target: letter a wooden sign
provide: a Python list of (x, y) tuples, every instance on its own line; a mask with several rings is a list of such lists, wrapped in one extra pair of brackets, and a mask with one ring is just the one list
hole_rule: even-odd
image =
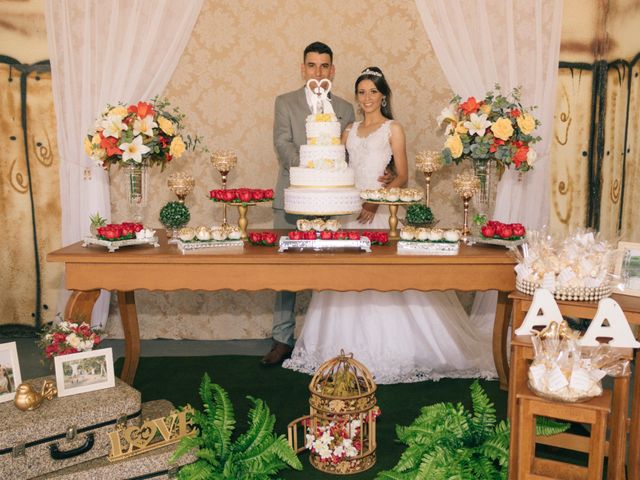
[(597, 346), (600, 344), (597, 340), (598, 337), (602, 337), (613, 338), (608, 344), (612, 347), (627, 348), (636, 348), (640, 347), (640, 343), (635, 338), (622, 309), (616, 301), (610, 298), (600, 300), (596, 314), (584, 335), (580, 340), (580, 346)]
[(535, 327), (547, 327), (552, 320), (559, 323), (563, 320), (562, 315), (556, 302), (551, 292), (546, 289), (537, 289), (534, 293), (531, 305), (524, 319), (522, 324), (515, 332), (516, 335), (531, 335)]

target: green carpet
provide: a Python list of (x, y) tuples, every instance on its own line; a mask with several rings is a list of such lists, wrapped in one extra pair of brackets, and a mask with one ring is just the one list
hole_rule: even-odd
[[(212, 356), (208, 357), (141, 357), (134, 387), (141, 391), (143, 401), (167, 399), (177, 406), (189, 403), (197, 408), (201, 407), (198, 390), (202, 375), (207, 372), (214, 382), (222, 386), (229, 394), (234, 406), (237, 423), (236, 432), (244, 432), (246, 428), (246, 415), (251, 403), (244, 397), (248, 395), (265, 400), (276, 417), (276, 431), (286, 435), (287, 426), (289, 422), (308, 413), (308, 385), (312, 377), (278, 367), (266, 368), (259, 365), (259, 357), (235, 356)], [(348, 476), (352, 480), (373, 479), (376, 472), (392, 468), (396, 464), (405, 446), (395, 442), (395, 424), (408, 425), (417, 417), (422, 406), (444, 401), (459, 402), (470, 407), (469, 387), (473, 380), (444, 379), (437, 382), (425, 382), (410, 384), (384, 385), (378, 386), (377, 399), (382, 412), (377, 425), (377, 462), (374, 468), (361, 474)], [(499, 420), (506, 417), (507, 393), (500, 390), (498, 381), (481, 381), (482, 386), (495, 404)], [(286, 479), (324, 479), (336, 477), (318, 471), (308, 463), (307, 456), (302, 453), (303, 471), (284, 470), (279, 477)], [(122, 358), (116, 364), (116, 371), (122, 368)]]

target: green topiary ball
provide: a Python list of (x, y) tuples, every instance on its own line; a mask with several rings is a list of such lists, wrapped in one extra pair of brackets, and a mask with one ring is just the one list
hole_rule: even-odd
[(177, 201), (172, 201), (166, 204), (160, 211), (159, 219), (166, 228), (175, 229), (185, 226), (190, 221), (190, 213), (188, 209), (184, 204)]
[(423, 204), (413, 204), (407, 208), (406, 217), (406, 221), (411, 225), (421, 225), (428, 224), (433, 222), (434, 218), (433, 214), (430, 208)]

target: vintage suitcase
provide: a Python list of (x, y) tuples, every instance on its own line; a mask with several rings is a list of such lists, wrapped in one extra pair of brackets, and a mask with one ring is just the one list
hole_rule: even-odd
[[(29, 479), (99, 457), (108, 455), (110, 448), (108, 432), (114, 429), (117, 423), (134, 422), (139, 425), (141, 413), (141, 397), (139, 392), (116, 378), (116, 387), (44, 401), (38, 409), (24, 412), (17, 409), (12, 402), (0, 403), (0, 480)], [(27, 381), (38, 391), (45, 379), (54, 377), (44, 377)]]
[[(38, 478), (37, 480), (104, 480), (121, 479), (134, 480), (151, 479), (156, 480), (174, 478), (180, 467), (196, 460), (195, 454), (185, 454), (177, 462), (169, 464), (169, 461), (178, 444), (177, 443), (123, 460), (111, 463), (106, 457), (102, 457), (54, 472)], [(172, 403), (164, 399), (142, 403), (142, 419), (153, 419), (168, 415), (173, 408)]]

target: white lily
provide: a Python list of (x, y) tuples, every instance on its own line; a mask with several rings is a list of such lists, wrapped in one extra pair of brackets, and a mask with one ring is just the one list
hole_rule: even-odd
[(122, 161), (125, 162), (132, 160), (137, 163), (141, 163), (142, 159), (142, 155), (148, 153), (151, 149), (142, 143), (142, 137), (139, 135), (135, 137), (131, 143), (122, 143), (119, 148), (123, 151), (122, 156)]
[(109, 115), (100, 123), (100, 127), (104, 129), (102, 134), (107, 137), (121, 138), (121, 132), (127, 129), (126, 125), (123, 121), (123, 117), (120, 115)]
[(147, 136), (153, 136), (153, 128), (155, 128), (159, 125), (153, 120), (153, 115), (148, 115), (141, 119), (136, 117), (133, 123), (133, 131), (134, 135), (138, 135), (141, 133)]
[(458, 120), (456, 111), (457, 105), (453, 104), (450, 104), (441, 111), (437, 118), (437, 123), (439, 127), (446, 121), (456, 123)]
[(487, 116), (483, 114), (479, 115), (473, 112), (470, 116), (470, 121), (463, 122), (463, 126), (468, 129), (468, 134), (472, 135), (476, 134), (482, 137), (485, 133), (486, 129), (493, 124), (489, 121), (488, 122)]

